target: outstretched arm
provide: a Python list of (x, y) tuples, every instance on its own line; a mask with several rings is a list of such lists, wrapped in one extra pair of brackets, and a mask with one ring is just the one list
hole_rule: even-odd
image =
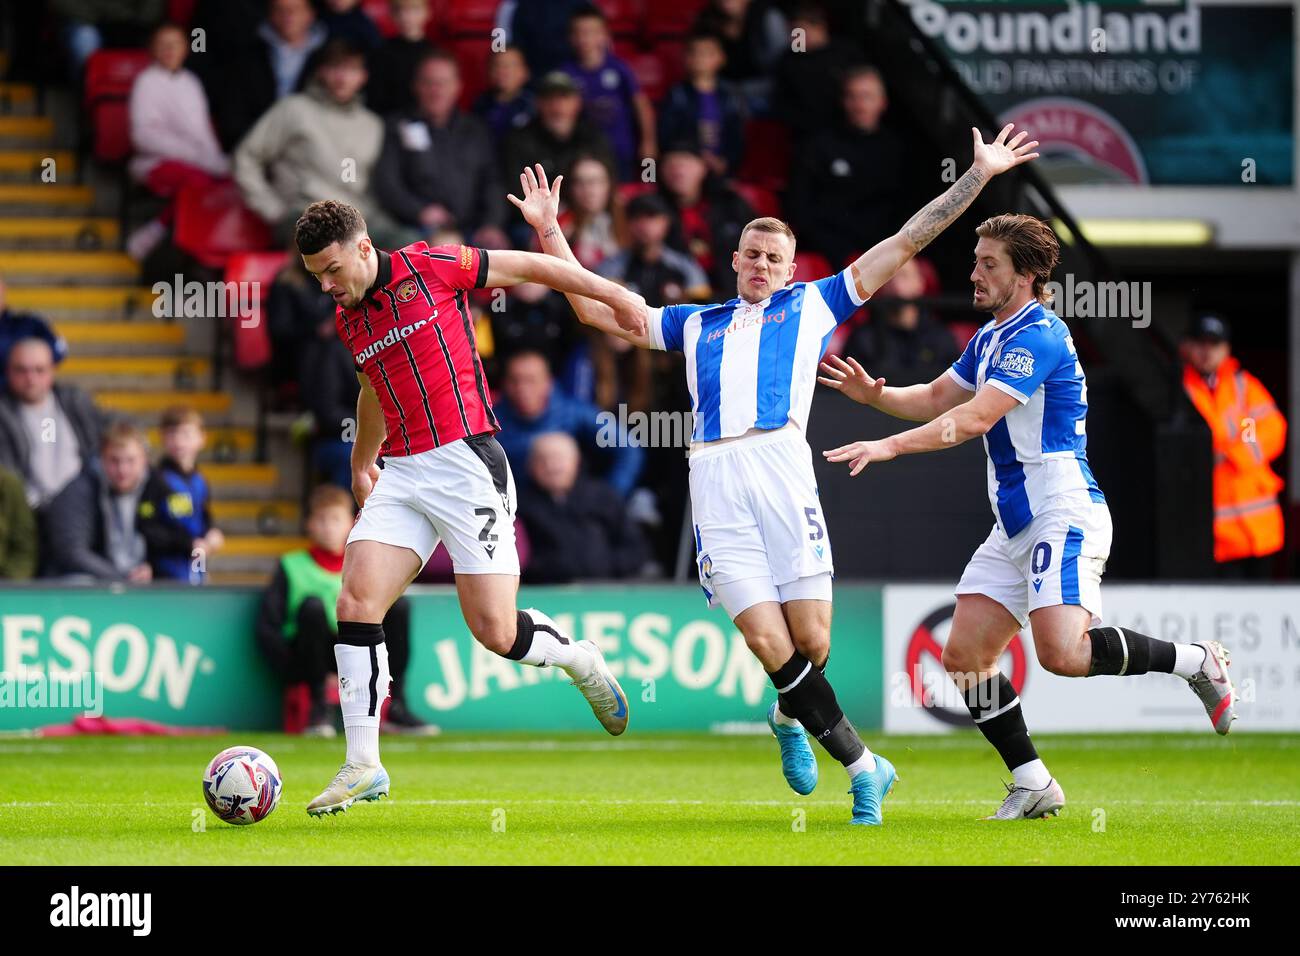
[(849, 462), (852, 477), (858, 475), (869, 463), (887, 461), (899, 455), (919, 453), (944, 449), (985, 434), (1019, 402), (1016, 398), (996, 387), (987, 386), (980, 389), (971, 400), (956, 406), (950, 413), (934, 419), (927, 424), (875, 441), (858, 441), (822, 453), (831, 462)]
[(836, 356), (830, 356), (820, 364), (818, 382), (840, 392), (855, 401), (873, 407), (894, 417), (915, 421), (929, 421), (971, 398), (973, 393), (959, 386), (946, 371), (929, 383), (922, 383), (904, 387), (886, 387), (884, 378), (873, 378), (852, 356), (846, 360)]
[[(521, 210), (525, 219), (537, 232), (542, 249), (547, 255), (577, 265), (578, 261), (558, 224), (559, 194), (563, 176), (558, 176), (553, 184), (549, 184), (543, 169), (539, 163), (535, 168), (525, 168), (519, 179), (525, 199), (521, 200), (512, 194), (507, 197), (511, 203)], [(607, 305), (587, 296), (566, 292), (566, 297), (582, 323), (624, 339), (637, 347), (651, 348), (645, 323), (649, 316), (644, 316), (641, 329), (634, 331), (617, 321), (614, 311)]]
[(1037, 157), (1038, 153), (1030, 151), (1038, 145), (1037, 141), (1022, 143), (1028, 134), (1023, 130), (1007, 141), (1014, 126), (1008, 123), (991, 143), (984, 143), (978, 130), (973, 127), (974, 153), (972, 165), (948, 190), (920, 210), (894, 235), (878, 243), (852, 263), (851, 268), (859, 299), (867, 299), (897, 272), (907, 260), (916, 255), (967, 209), (989, 180), (999, 174)]
[(572, 262), (547, 254), (510, 250), (495, 250), (490, 253), (486, 287), (497, 287), (514, 285), (524, 282), (535, 282), (567, 294), (580, 296), (602, 303), (609, 311), (615, 325), (625, 331), (641, 335), (646, 333), (646, 304), (641, 296)]

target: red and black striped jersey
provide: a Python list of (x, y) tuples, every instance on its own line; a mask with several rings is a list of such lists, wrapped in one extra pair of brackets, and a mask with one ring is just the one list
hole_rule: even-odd
[(488, 252), (462, 244), (431, 247), (422, 240), (390, 253), (378, 250), (379, 267), (376, 280), (356, 307), (337, 310), (336, 323), (338, 334), (353, 356), (357, 369), (365, 373), (376, 393), (386, 418), (387, 434), (379, 454), (394, 457), (417, 454), (470, 435), (499, 431), (477, 346), (466, 290), (484, 286), (488, 269)]

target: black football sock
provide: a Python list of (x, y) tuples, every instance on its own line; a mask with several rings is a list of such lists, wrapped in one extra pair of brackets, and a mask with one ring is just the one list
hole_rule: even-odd
[(802, 725), (835, 759), (848, 766), (862, 757), (866, 749), (855, 729), (841, 711), (833, 690), (822, 671), (796, 650), (788, 661), (769, 676), (777, 690), (781, 712), (800, 721)]
[(1129, 629), (1115, 626), (1091, 628), (1087, 633), (1091, 641), (1091, 665), (1088, 676), (1106, 675), (1133, 676), (1151, 672), (1174, 673), (1177, 655), (1176, 646), (1172, 643), (1149, 637)]
[(968, 689), (965, 694), (968, 709), (977, 727), (1000, 755), (1009, 771), (1038, 759), (1038, 755), (1027, 730), (1018, 696), (1005, 674), (997, 673)]

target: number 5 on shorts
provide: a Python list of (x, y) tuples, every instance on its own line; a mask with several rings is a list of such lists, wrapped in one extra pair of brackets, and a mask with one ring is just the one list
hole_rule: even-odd
[(804, 511), (807, 522), (812, 529), (809, 534), (810, 541), (818, 541), (825, 537), (825, 532), (823, 526), (817, 519), (817, 509), (814, 507), (806, 507)]

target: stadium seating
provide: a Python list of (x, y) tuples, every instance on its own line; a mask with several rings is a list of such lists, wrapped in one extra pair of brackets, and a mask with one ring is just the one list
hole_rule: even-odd
[(744, 154), (736, 178), (743, 181), (777, 191), (783, 190), (787, 182), (790, 160), (790, 141), (789, 132), (783, 124), (771, 119), (754, 119), (747, 122), (744, 129)]
[(817, 252), (797, 251), (795, 255), (795, 272), (793, 282), (807, 282), (823, 278), (831, 274), (835, 271), (828, 260)]
[(178, 247), (208, 268), (222, 269), (235, 253), (269, 249), (272, 245), (271, 233), (265, 223), (244, 205), (237, 187), (232, 181), (211, 188), (189, 187), (182, 189), (177, 198), (174, 241)]
[(757, 216), (764, 216), (781, 217), (781, 205), (778, 197), (775, 192), (762, 186), (744, 182), (737, 182), (732, 184), (732, 188), (753, 208)]
[(258, 297), (255, 307), (262, 320), (249, 324), (244, 316), (231, 317), (234, 365), (240, 370), (257, 370), (271, 361), (272, 346), (265, 314), (265, 307), (271, 284), (287, 259), (287, 253), (278, 251), (265, 252), (242, 252), (231, 256), (225, 270), (226, 283), (257, 283)]
[(86, 62), (83, 92), (83, 104), (90, 123), (92, 140), (90, 151), (98, 162), (113, 164), (121, 163), (130, 155), (131, 149), (127, 102), (135, 77), (151, 62), (148, 53), (142, 50), (128, 49), (97, 50)]

